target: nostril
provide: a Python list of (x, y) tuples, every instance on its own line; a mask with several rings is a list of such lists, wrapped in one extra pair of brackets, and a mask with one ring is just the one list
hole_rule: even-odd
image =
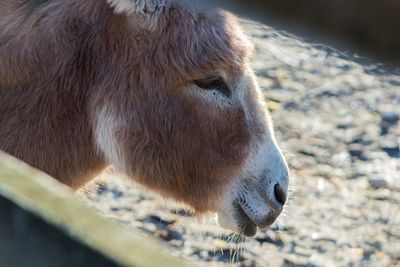
[(274, 194), (277, 201), (283, 206), (285, 204), (287, 197), (285, 192), (279, 184), (276, 184), (274, 187)]

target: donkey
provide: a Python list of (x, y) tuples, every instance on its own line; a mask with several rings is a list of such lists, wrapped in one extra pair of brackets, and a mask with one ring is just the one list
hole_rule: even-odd
[(0, 148), (50, 175), (74, 189), (79, 188), (111, 164), (140, 184), (164, 196), (189, 205), (200, 214), (215, 212), (222, 227), (251, 236), (257, 234), (257, 229), (271, 225), (281, 212), (287, 199), (288, 181), (288, 168), (275, 139), (271, 120), (249, 63), (252, 46), (241, 30), (237, 18), (225, 11), (198, 8), (182, 1), (172, 0), (0, 0)]

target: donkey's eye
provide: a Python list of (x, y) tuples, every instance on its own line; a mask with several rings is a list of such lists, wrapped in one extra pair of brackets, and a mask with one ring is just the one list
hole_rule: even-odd
[(230, 97), (231, 95), (231, 91), (225, 82), (223, 78), (218, 76), (219, 77), (212, 77), (203, 79), (195, 80), (193, 81), (195, 85), (202, 89), (207, 90), (215, 90), (219, 91), (225, 95), (225, 96)]

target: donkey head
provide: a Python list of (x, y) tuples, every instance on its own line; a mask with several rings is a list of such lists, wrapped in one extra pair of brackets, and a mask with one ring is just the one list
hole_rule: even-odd
[(219, 11), (202, 11), (174, 1), (107, 0), (116, 25), (113, 40), (109, 40), (110, 52), (102, 67), (106, 74), (97, 90), (91, 106), (96, 143), (105, 159), (143, 185), (165, 196), (189, 205), (200, 213), (217, 212), (220, 225), (249, 236), (255, 235), (258, 227), (265, 227), (273, 223), (282, 210), (288, 189), (288, 168), (275, 140), (270, 118), (252, 70), (248, 62), (252, 47), (242, 32), (236, 18), (227, 12)]

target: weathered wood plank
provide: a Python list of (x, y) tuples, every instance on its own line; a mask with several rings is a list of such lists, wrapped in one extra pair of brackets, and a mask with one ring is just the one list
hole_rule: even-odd
[(104, 266), (177, 267), (189, 265), (181, 260), (167, 255), (167, 248), (138, 232), (128, 231), (97, 214), (74, 198), (72, 193), (69, 189), (47, 175), (0, 151), (0, 266), (94, 266), (99, 267)]

